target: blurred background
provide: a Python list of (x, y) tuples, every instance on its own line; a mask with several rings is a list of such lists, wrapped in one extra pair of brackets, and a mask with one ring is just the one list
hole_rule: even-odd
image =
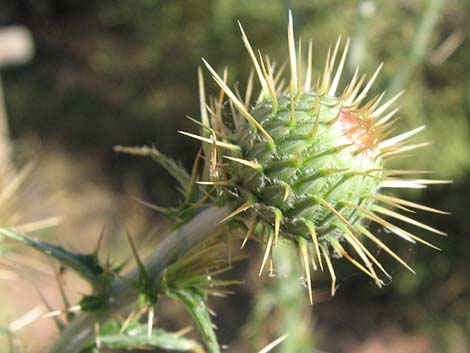
[[(0, 33), (20, 24), (30, 32), (32, 47), (25, 47), (25, 59), (2, 60), (2, 48), (10, 47), (0, 38), (0, 73), (4, 97), (0, 94), (1, 112), (8, 121), (13, 164), (19, 168), (32, 161), (35, 168), (14, 198), (24, 222), (59, 215), (63, 223), (38, 234), (42, 237), (78, 251), (91, 251), (104, 226), (106, 247), (103, 255), (121, 259), (131, 253), (125, 237), (126, 228), (137, 240), (159, 232), (169, 222), (133, 200), (137, 197), (165, 207), (178, 205), (173, 180), (151, 160), (113, 153), (113, 145), (154, 145), (190, 168), (199, 144), (178, 134), (176, 130), (196, 131), (196, 127), (184, 115), (199, 117), (196, 70), (203, 56), (220, 71), (228, 65), (231, 83), (246, 82), (251, 64), (242, 43), (236, 20), (240, 19), (254, 47), (281, 63), (287, 58), (286, 24), (288, 8), (293, 10), (297, 38), (314, 40), (314, 65), (317, 75), (324, 63), (328, 46), (341, 35), (352, 39), (346, 76), (350, 76), (358, 64), (370, 76), (382, 60), (385, 64), (372, 94), (387, 90), (388, 95), (407, 89), (399, 104), (401, 108), (399, 132), (425, 124), (427, 128), (416, 140), (433, 141), (432, 145), (397, 163), (403, 168), (434, 170), (434, 178), (454, 180), (451, 184), (400, 194), (414, 201), (452, 212), (452, 216), (418, 213), (415, 218), (450, 234), (446, 238), (419, 231), (415, 233), (441, 247), (441, 252), (393, 239), (389, 243), (418, 273), (414, 275), (377, 252), (394, 277), (382, 290), (348, 265), (338, 264), (339, 287), (336, 296), (330, 299), (328, 277), (318, 273), (314, 279), (317, 303), (313, 308), (307, 305), (305, 291), (298, 278), (296, 264), (278, 260), (287, 278), (257, 278), (261, 248), (252, 244), (249, 259), (236, 266), (229, 277), (246, 280), (231, 297), (211, 301), (221, 343), (229, 345), (228, 353), (254, 352), (272, 339), (290, 331), (291, 336), (277, 352), (288, 353), (339, 352), (364, 353), (464, 353), (469, 351), (470, 313), (470, 223), (468, 214), (470, 206), (469, 48), (468, 44), (469, 2), (454, 0), (360, 0), (354, 1), (308, 0), (164, 0), (1, 0), (0, 5)], [(23, 249), (0, 244), (0, 255), (6, 265), (0, 275), (0, 327), (4, 326), (41, 305), (41, 294), (55, 310), (63, 306), (50, 262)], [(42, 352), (57, 333), (51, 319), (40, 319), (15, 331), (15, 337), (26, 343), (28, 352)], [(167, 306), (161, 309), (162, 322), (176, 331), (191, 321), (181, 308)], [(65, 278), (73, 302), (88, 289), (71, 274)], [(0, 335), (0, 352), (8, 351), (8, 340)], [(21, 266), (10, 261), (22, 257)]]

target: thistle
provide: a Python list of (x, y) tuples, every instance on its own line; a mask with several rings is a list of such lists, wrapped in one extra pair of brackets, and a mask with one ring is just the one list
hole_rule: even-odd
[[(393, 219), (442, 235), (446, 234), (392, 209), (413, 213), (417, 210), (439, 213), (446, 212), (385, 194), (386, 188), (420, 188), (449, 181), (409, 178), (422, 171), (389, 169), (386, 163), (401, 154), (427, 145), (427, 143), (408, 144), (408, 139), (423, 130), (424, 126), (392, 137), (394, 117), (398, 110), (391, 107), (401, 94), (384, 102), (384, 93), (370, 99), (368, 94), (381, 69), (381, 64), (368, 81), (356, 70), (351, 80), (340, 93), (339, 86), (349, 47), (349, 39), (340, 51), (341, 38), (329, 49), (324, 69), (319, 77), (312, 77), (312, 42), (308, 45), (306, 65), (304, 70), (301, 40), (295, 44), (292, 16), (289, 12), (288, 39), (289, 80), (286, 86), (283, 77), (284, 66), (278, 68), (268, 57), (254, 51), (241, 25), (242, 39), (254, 66), (243, 97), (237, 87), (229, 88), (227, 70), (221, 76), (204, 60), (205, 65), (220, 89), (218, 96), (206, 99), (202, 69), (198, 70), (201, 113), (200, 134), (182, 133), (204, 142), (190, 174), (177, 163), (154, 148), (115, 147), (117, 151), (151, 157), (178, 181), (183, 200), (178, 207), (170, 209), (143, 203), (176, 220), (173, 229), (145, 260), (140, 259), (137, 249), (131, 241), (131, 248), (138, 266), (128, 273), (122, 273), (123, 265), (115, 266), (109, 261), (102, 263), (98, 255), (99, 245), (93, 253), (76, 253), (24, 235), (17, 229), (0, 229), (0, 237), (27, 245), (63, 263), (91, 284), (92, 292), (84, 296), (78, 305), (70, 307), (64, 298), (67, 313), (76, 307), (82, 312), (71, 315), (59, 338), (50, 348), (49, 353), (80, 353), (102, 347), (117, 348), (156, 347), (200, 352), (203, 348), (195, 342), (154, 327), (155, 305), (160, 297), (166, 296), (183, 304), (196, 322), (209, 353), (220, 353), (220, 348), (210, 317), (206, 299), (209, 294), (224, 295), (230, 292), (223, 287), (239, 282), (219, 280), (214, 277), (230, 268), (230, 257), (226, 262), (222, 235), (233, 233), (232, 225), (243, 227), (247, 231), (241, 246), (254, 237), (265, 246), (259, 274), (267, 267), (273, 273), (273, 249), (279, 242), (288, 241), (297, 244), (307, 281), (309, 297), (312, 303), (311, 270), (327, 270), (331, 277), (331, 294), (336, 290), (336, 278), (332, 258), (345, 258), (375, 281), (379, 287), (383, 284), (380, 272), (391, 277), (366, 246), (365, 241), (372, 242), (412, 272), (412, 268), (366, 227), (372, 221), (411, 243), (419, 242), (437, 249), (434, 245), (393, 223)], [(253, 98), (255, 75), (261, 87), (258, 97)], [(283, 336), (262, 350), (266, 352), (287, 337)], [(13, 193), (14, 187), (0, 195), (5, 199)], [(147, 324), (140, 324), (146, 312)]]
[[(331, 294), (335, 292), (335, 273), (331, 257), (344, 257), (381, 286), (383, 282), (377, 273), (377, 269), (390, 277), (381, 264), (365, 246), (363, 240), (369, 239), (408, 269), (414, 272), (398, 255), (367, 229), (368, 222), (374, 222), (411, 243), (419, 242), (436, 249), (434, 245), (401, 228), (383, 217), (393, 218), (444, 236), (444, 233), (389, 208), (394, 207), (410, 213), (414, 209), (440, 213), (445, 212), (384, 194), (385, 188), (421, 188), (429, 184), (444, 183), (448, 181), (402, 178), (421, 172), (414, 170), (393, 170), (386, 167), (388, 160), (401, 154), (427, 145), (427, 143), (407, 144), (408, 139), (423, 130), (424, 126), (392, 137), (394, 117), (398, 110), (391, 108), (402, 92), (383, 103), (384, 93), (369, 100), (368, 94), (381, 69), (382, 63), (368, 81), (356, 70), (350, 82), (339, 93), (339, 85), (349, 46), (348, 39), (340, 55), (341, 38), (329, 49), (322, 75), (316, 78), (312, 77), (312, 41), (308, 46), (306, 70), (304, 75), (302, 60), (302, 42), (295, 43), (292, 16), (289, 12), (288, 39), (288, 50), (290, 78), (286, 86), (282, 77), (284, 66), (276, 71), (276, 65), (259, 52), (257, 56), (239, 22), (242, 38), (254, 67), (243, 98), (237, 87), (231, 89), (227, 83), (227, 71), (221, 76), (203, 59), (205, 65), (221, 90), (219, 96), (206, 100), (203, 76), (199, 69), (201, 117), (201, 135), (182, 133), (202, 141), (205, 156), (208, 161), (203, 180), (198, 184), (215, 186), (220, 204), (230, 204), (234, 210), (225, 220), (237, 221), (245, 226), (247, 231), (243, 244), (251, 237), (256, 237), (266, 245), (259, 272), (260, 276), (268, 263), (272, 274), (272, 249), (281, 239), (297, 242), (307, 280), (310, 299), (312, 303), (311, 270), (327, 268), (332, 279)], [(254, 74), (262, 87), (259, 96), (252, 104)]]

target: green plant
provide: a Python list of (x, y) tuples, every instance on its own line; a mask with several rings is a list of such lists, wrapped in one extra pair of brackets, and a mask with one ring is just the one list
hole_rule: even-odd
[[(366, 100), (381, 65), (368, 81), (356, 71), (352, 79), (341, 94), (337, 93), (348, 50), (349, 40), (340, 55), (340, 40), (329, 50), (323, 74), (314, 82), (312, 75), (312, 48), (310, 43), (305, 73), (302, 63), (302, 43), (295, 44), (291, 15), (288, 30), (289, 80), (287, 86), (282, 78), (283, 67), (276, 71), (276, 65), (267, 57), (256, 55), (242, 28), (243, 40), (255, 68), (248, 82), (245, 94), (242, 98), (237, 88), (231, 89), (227, 83), (227, 71), (221, 76), (205, 61), (206, 66), (221, 90), (217, 97), (206, 99), (203, 76), (199, 69), (201, 121), (194, 121), (201, 127), (199, 135), (182, 133), (204, 142), (190, 175), (177, 163), (154, 148), (117, 147), (116, 150), (150, 157), (167, 169), (179, 183), (182, 201), (179, 207), (171, 209), (148, 205), (174, 219), (174, 227), (161, 244), (145, 261), (141, 260), (131, 240), (131, 246), (137, 266), (133, 272), (122, 274), (122, 264), (102, 263), (97, 250), (90, 254), (77, 254), (47, 243), (27, 237), (11, 229), (0, 230), (2, 236), (28, 245), (60, 261), (80, 274), (92, 287), (92, 293), (85, 296), (73, 309), (82, 313), (72, 315), (50, 352), (75, 353), (95, 351), (101, 347), (118, 348), (156, 347), (202, 352), (199, 343), (153, 327), (155, 306), (160, 297), (166, 296), (183, 304), (194, 319), (208, 351), (212, 353), (221, 351), (213, 328), (207, 303), (208, 294), (226, 295), (226, 289), (215, 289), (236, 283), (213, 278), (230, 267), (230, 261), (221, 249), (229, 236), (239, 229), (246, 231), (242, 247), (251, 236), (256, 238), (265, 245), (259, 273), (267, 266), (273, 271), (272, 248), (282, 241), (291, 241), (297, 244), (307, 283), (309, 298), (313, 303), (313, 290), (311, 286), (311, 269), (327, 269), (332, 279), (331, 292), (335, 293), (335, 274), (332, 258), (344, 257), (380, 285), (382, 281), (376, 269), (390, 277), (381, 264), (365, 246), (366, 239), (376, 244), (407, 268), (413, 271), (401, 258), (366, 228), (371, 220), (410, 242), (420, 242), (429, 246), (433, 245), (385, 219), (382, 215), (440, 234), (444, 233), (390, 209), (395, 207), (407, 212), (416, 209), (440, 213), (445, 212), (381, 193), (384, 188), (421, 188), (428, 184), (443, 183), (448, 181), (406, 178), (421, 171), (388, 169), (386, 161), (408, 151), (423, 147), (426, 143), (406, 145), (407, 139), (421, 131), (423, 127), (392, 137), (394, 110), (388, 111), (399, 95), (382, 104), (383, 94)], [(255, 74), (261, 86), (260, 96), (252, 100)], [(115, 315), (124, 316), (125, 320), (114, 320)], [(140, 323), (145, 313), (147, 324)]]

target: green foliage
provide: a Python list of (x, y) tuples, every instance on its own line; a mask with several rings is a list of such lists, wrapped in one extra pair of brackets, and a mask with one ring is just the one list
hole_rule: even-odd
[[(219, 353), (220, 349), (207, 303), (208, 295), (213, 294), (220, 296), (230, 293), (222, 288), (239, 282), (233, 281), (219, 280), (215, 277), (230, 268), (225, 258), (225, 247), (222, 243), (214, 244), (208, 244), (192, 249), (178, 259), (165, 270), (164, 275), (158, 282), (152, 280), (140, 259), (134, 244), (130, 241), (131, 247), (137, 262), (138, 274), (136, 283), (131, 282), (127, 284), (135, 287), (137, 299), (134, 310), (125, 321), (106, 320), (96, 339), (97, 344), (104, 347), (128, 349), (146, 347), (158, 347), (170, 350), (190, 350), (196, 352), (203, 351), (197, 343), (175, 334), (171, 334), (159, 329), (152, 329), (151, 322), (144, 325), (138, 323), (142, 310), (153, 311), (158, 299), (159, 295), (165, 295), (182, 304), (192, 316), (210, 353)], [(28, 246), (58, 261), (74, 270), (93, 286), (93, 293), (84, 295), (78, 304), (81, 312), (94, 314), (98, 323), (103, 315), (108, 315), (111, 311), (110, 298), (114, 295), (111, 291), (112, 280), (116, 280), (119, 271), (100, 265), (97, 252), (90, 254), (79, 254), (68, 251), (61, 247), (28, 237), (7, 229), (0, 229), (1, 236)], [(148, 317), (153, 321), (153, 315)], [(238, 257), (231, 260), (237, 261)]]
[[(166, 270), (162, 282), (162, 288), (167, 296), (183, 304), (195, 321), (203, 339), (210, 353), (216, 353), (220, 352), (218, 341), (214, 329), (210, 314), (210, 310), (207, 305), (207, 298), (208, 294), (223, 296), (229, 293), (224, 287), (240, 283), (236, 281), (218, 280), (216, 276), (230, 269), (225, 254), (226, 247), (221, 243), (212, 245), (204, 246), (199, 249), (195, 249), (185, 256), (180, 258)], [(236, 261), (240, 258), (234, 258), (230, 261)]]
[(181, 302), (192, 316), (196, 323), (203, 339), (207, 346), (208, 352), (213, 353), (220, 353), (220, 348), (210, 315), (209, 309), (207, 306), (207, 298), (205, 294), (196, 288), (194, 286), (193, 288), (172, 290), (167, 291), (168, 296)]

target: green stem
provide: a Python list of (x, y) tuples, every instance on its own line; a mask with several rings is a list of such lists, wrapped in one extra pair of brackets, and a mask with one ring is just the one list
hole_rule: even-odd
[(372, 31), (372, 25), (374, 22), (376, 11), (376, 5), (374, 0), (358, 0), (357, 13), (354, 33), (351, 39), (350, 53), (347, 62), (347, 74), (350, 80), (351, 79), (357, 67), (361, 66), (365, 62), (365, 58), (367, 55), (369, 35)]
[[(230, 212), (228, 208), (211, 207), (197, 215), (189, 222), (185, 224), (167, 236), (153, 254), (148, 257), (144, 263), (147, 273), (152, 280), (158, 282), (164, 271), (175, 259), (184, 254), (194, 247), (215, 235), (220, 223)], [(98, 315), (87, 313), (82, 313), (71, 322), (61, 334), (58, 339), (49, 349), (48, 353), (79, 353), (93, 343), (95, 339), (95, 325), (104, 323), (109, 319), (109, 315), (105, 314)], [(109, 303), (111, 308), (110, 312), (126, 314), (131, 306), (137, 299), (136, 289), (128, 284), (135, 283), (139, 276), (139, 269), (134, 269), (123, 278), (112, 283), (110, 290)]]
[(412, 42), (412, 44), (408, 59), (402, 66), (394, 77), (389, 89), (387, 96), (391, 97), (398, 92), (403, 89), (414, 71), (414, 68), (424, 60), (426, 55), (430, 40), (438, 19), (443, 9), (444, 1), (442, 0), (427, 0), (425, 3), (425, 9)]

